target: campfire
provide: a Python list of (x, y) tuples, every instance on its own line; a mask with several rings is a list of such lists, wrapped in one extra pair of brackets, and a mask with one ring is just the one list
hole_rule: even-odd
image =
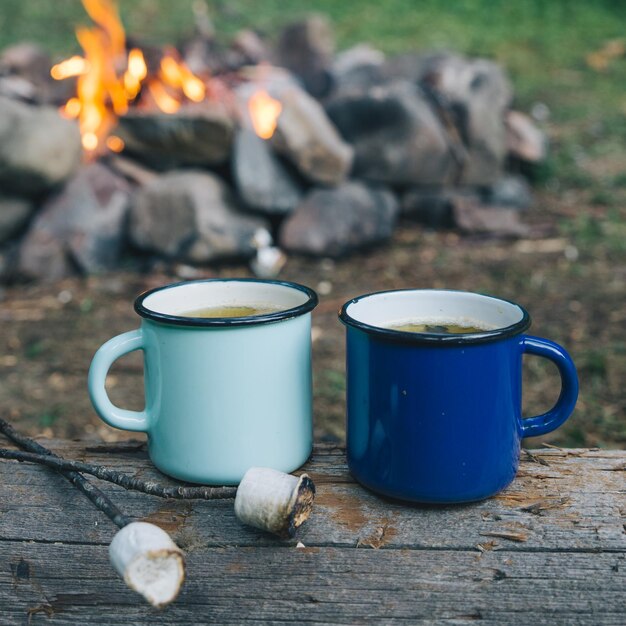
[(62, 116), (79, 121), (82, 146), (87, 153), (101, 153), (105, 148), (114, 152), (121, 152), (125, 146), (123, 140), (111, 133), (119, 117), (125, 115), (132, 106), (145, 110), (158, 110), (165, 114), (173, 114), (188, 102), (200, 103), (206, 99), (211, 81), (209, 74), (198, 78), (188, 67), (174, 48), (169, 47), (164, 50), (156, 68), (148, 68), (142, 49), (135, 47), (128, 49), (125, 32), (114, 0), (81, 0), (84, 8), (96, 25), (91, 28), (77, 28), (76, 35), (83, 50), (83, 56), (75, 55), (51, 67), (51, 77), (57, 81), (76, 77), (76, 95), (70, 98), (60, 109)]
[(262, 276), (276, 276), (289, 253), (335, 258), (389, 239), (399, 219), (414, 220), (429, 228), (452, 228), (468, 235), (517, 237), (530, 234), (520, 215), (532, 200), (529, 186), (519, 173), (545, 157), (545, 137), (528, 116), (510, 109), (514, 93), (504, 70), (490, 60), (466, 58), (454, 53), (411, 53), (391, 59), (367, 44), (336, 53), (331, 25), (318, 15), (284, 26), (275, 44), (250, 31), (241, 31), (227, 44), (215, 38), (204, 14), (195, 34), (179, 47), (141, 45), (125, 32), (115, 0), (81, 0), (92, 25), (75, 29), (82, 53), (51, 63), (42, 49), (26, 44), (0, 52), (0, 142), (0, 212), (0, 281), (23, 279), (56, 279), (78, 272), (86, 274), (114, 269), (124, 257), (204, 267), (227, 260), (252, 261), (252, 270)]

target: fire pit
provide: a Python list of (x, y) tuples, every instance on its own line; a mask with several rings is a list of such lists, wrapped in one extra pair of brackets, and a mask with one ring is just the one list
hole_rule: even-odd
[(273, 47), (248, 30), (237, 35), (228, 46), (220, 45), (202, 28), (182, 49), (142, 46), (126, 36), (114, 1), (82, 0), (93, 26), (76, 29), (83, 53), (49, 65), (43, 51), (24, 44), (0, 53), (0, 280), (53, 279), (76, 273), (90, 274), (115, 268), (125, 256), (204, 265), (228, 260), (253, 261), (256, 273), (275, 276), (288, 253), (336, 258), (390, 239), (398, 219), (413, 219), (432, 227), (509, 237), (524, 236), (528, 231), (519, 214), (532, 201), (527, 183), (517, 174), (519, 163), (538, 162), (545, 157), (545, 138), (525, 114), (511, 110), (513, 91), (502, 68), (486, 59), (468, 59), (452, 53), (413, 53), (389, 59), (366, 44), (335, 54), (332, 29), (319, 15), (285, 27)]

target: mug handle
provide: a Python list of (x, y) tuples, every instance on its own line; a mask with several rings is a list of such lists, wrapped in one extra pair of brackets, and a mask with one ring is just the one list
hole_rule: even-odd
[(149, 415), (147, 411), (132, 411), (116, 407), (110, 400), (106, 391), (105, 384), (107, 374), (113, 362), (122, 356), (136, 350), (145, 350), (141, 328), (117, 336), (109, 340), (99, 348), (94, 356), (90, 366), (88, 378), (88, 387), (90, 398), (94, 408), (102, 420), (114, 428), (131, 431), (147, 432), (149, 424)]
[(552, 409), (541, 415), (533, 417), (522, 419), (522, 436), (526, 437), (543, 435), (556, 429), (568, 419), (573, 412), (578, 396), (579, 384), (576, 369), (572, 359), (563, 347), (547, 339), (527, 335), (522, 338), (522, 352), (547, 358), (557, 366), (561, 379), (561, 390), (558, 400)]

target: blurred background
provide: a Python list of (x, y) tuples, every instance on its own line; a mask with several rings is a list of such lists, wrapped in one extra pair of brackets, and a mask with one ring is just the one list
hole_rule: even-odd
[[(343, 441), (345, 401), (343, 330), (335, 315), (343, 302), (363, 292), (404, 287), (464, 289), (492, 294), (521, 303), (533, 315), (532, 333), (562, 343), (571, 353), (579, 369), (581, 392), (575, 414), (561, 429), (542, 440), (557, 445), (623, 448), (626, 443), (626, 140), (626, 4), (609, 1), (572, 2), (565, 0), (466, 0), (448, 3), (434, 1), (265, 1), (120, 0), (118, 9), (128, 37), (147, 46), (175, 45), (180, 50), (198, 28), (198, 14), (208, 16), (216, 41), (226, 44), (242, 29), (254, 30), (269, 45), (276, 41), (284, 25), (314, 12), (329, 18), (337, 52), (363, 42), (391, 57), (416, 51), (443, 50), (495, 60), (509, 76), (514, 92), (513, 108), (526, 113), (549, 140), (548, 156), (532, 166), (519, 168), (532, 188), (532, 201), (522, 217), (529, 230), (515, 237), (466, 232), (453, 226), (438, 228), (401, 216), (391, 238), (379, 245), (333, 256), (288, 254), (279, 278), (305, 283), (320, 292), (320, 305), (314, 315), (315, 432), (317, 440)], [(104, 426), (93, 413), (86, 391), (86, 373), (93, 353), (109, 337), (138, 326), (131, 302), (144, 289), (195, 276), (249, 276), (249, 263), (224, 261), (190, 266), (146, 259), (124, 261), (117, 270), (45, 281), (8, 280), (0, 289), (0, 412), (29, 433), (63, 437), (96, 436), (111, 440), (127, 435)], [(0, 6), (0, 48), (31, 41), (48, 51), (53, 63), (82, 52), (74, 33), (78, 25), (92, 25), (79, 0), (3, 0)], [(547, 411), (559, 394), (559, 378), (553, 366), (535, 357), (525, 360), (524, 415)], [(143, 403), (141, 358), (136, 354), (122, 359), (112, 370), (108, 387), (114, 402), (137, 410)]]

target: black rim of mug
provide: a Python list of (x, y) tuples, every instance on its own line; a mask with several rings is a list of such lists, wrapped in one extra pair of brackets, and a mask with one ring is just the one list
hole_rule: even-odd
[[(403, 343), (453, 346), (486, 343), (514, 336), (520, 334), (529, 328), (532, 322), (530, 315), (522, 306), (514, 302), (488, 294), (448, 289), (398, 289), (367, 293), (352, 299), (345, 303), (339, 311), (339, 319), (344, 325), (353, 327), (382, 339)], [(478, 295), (515, 306), (521, 310), (523, 318), (514, 324), (504, 327), (477, 333), (453, 334), (419, 333), (395, 330), (365, 323), (357, 320), (349, 315), (347, 311), (349, 306), (369, 297), (386, 294), (413, 292), (415, 291), (448, 292), (453, 293)]]
[[(300, 316), (313, 310), (318, 305), (318, 297), (315, 291), (308, 287), (294, 282), (248, 278), (216, 278), (210, 279), (183, 281), (158, 287), (145, 292), (137, 297), (134, 304), (134, 311), (142, 317), (156, 322), (173, 325), (193, 327), (212, 327), (217, 328), (258, 325), (282, 321)], [(283, 286), (297, 290), (304, 293), (308, 296), (308, 300), (299, 306), (271, 313), (251, 316), (245, 316), (233, 318), (196, 318), (173, 315), (156, 312), (144, 306), (144, 300), (153, 294), (161, 291), (198, 283), (217, 283), (219, 282), (229, 282), (252, 283)]]

